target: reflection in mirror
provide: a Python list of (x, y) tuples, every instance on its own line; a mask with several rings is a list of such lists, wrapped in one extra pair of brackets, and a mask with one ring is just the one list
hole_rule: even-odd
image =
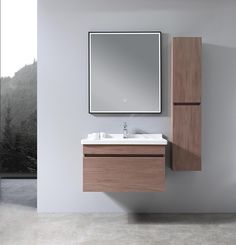
[(89, 32), (89, 113), (161, 113), (161, 32), (105, 32), (101, 33), (97, 32)]

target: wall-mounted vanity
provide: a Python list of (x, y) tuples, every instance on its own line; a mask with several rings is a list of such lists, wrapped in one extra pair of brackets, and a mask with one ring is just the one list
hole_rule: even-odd
[(164, 191), (165, 185), (165, 147), (168, 141), (164, 139), (161, 134), (137, 134), (129, 135), (128, 138), (123, 138), (123, 134), (103, 134), (103, 137), (89, 137), (81, 141), (83, 145), (83, 191), (90, 192), (151, 192)]
[[(113, 113), (161, 113), (161, 32), (89, 32), (89, 113), (102, 113), (106, 114)], [(90, 136), (82, 141), (83, 147), (83, 190), (97, 192), (146, 192), (163, 191), (165, 180), (165, 148), (167, 141), (159, 134), (136, 134), (126, 135), (125, 130), (123, 134), (100, 134), (96, 138)], [(201, 170), (201, 41), (200, 37), (181, 37), (173, 39), (172, 52), (172, 159), (172, 170), (191, 171)]]

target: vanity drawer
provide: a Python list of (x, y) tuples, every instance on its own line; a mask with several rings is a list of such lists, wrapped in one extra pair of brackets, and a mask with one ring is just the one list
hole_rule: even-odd
[(85, 156), (94, 155), (129, 155), (139, 155), (137, 156), (144, 155), (159, 156), (161, 157), (165, 155), (165, 146), (163, 145), (84, 145), (83, 148), (83, 152)]
[(149, 192), (164, 191), (165, 177), (165, 157), (120, 157), (84, 157), (83, 166), (83, 191), (88, 192)]

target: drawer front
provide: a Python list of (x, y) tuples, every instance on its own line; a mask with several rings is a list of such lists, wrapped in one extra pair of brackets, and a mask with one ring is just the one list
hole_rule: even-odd
[(164, 191), (165, 177), (165, 157), (97, 157), (84, 157), (83, 166), (83, 191), (88, 192), (151, 192)]
[(88, 155), (145, 155), (164, 156), (165, 154), (165, 146), (159, 145), (84, 145), (83, 148), (83, 152), (85, 156)]

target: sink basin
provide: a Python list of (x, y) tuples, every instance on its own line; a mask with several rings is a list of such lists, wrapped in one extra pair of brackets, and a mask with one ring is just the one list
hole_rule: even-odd
[(167, 140), (163, 138), (162, 134), (129, 134), (127, 138), (123, 138), (123, 134), (115, 134), (96, 133), (92, 134), (89, 134), (87, 138), (81, 140), (81, 144), (85, 145), (88, 144), (93, 145), (100, 144), (104, 144), (104, 145), (108, 144), (119, 145), (119, 144), (128, 145), (167, 145)]

